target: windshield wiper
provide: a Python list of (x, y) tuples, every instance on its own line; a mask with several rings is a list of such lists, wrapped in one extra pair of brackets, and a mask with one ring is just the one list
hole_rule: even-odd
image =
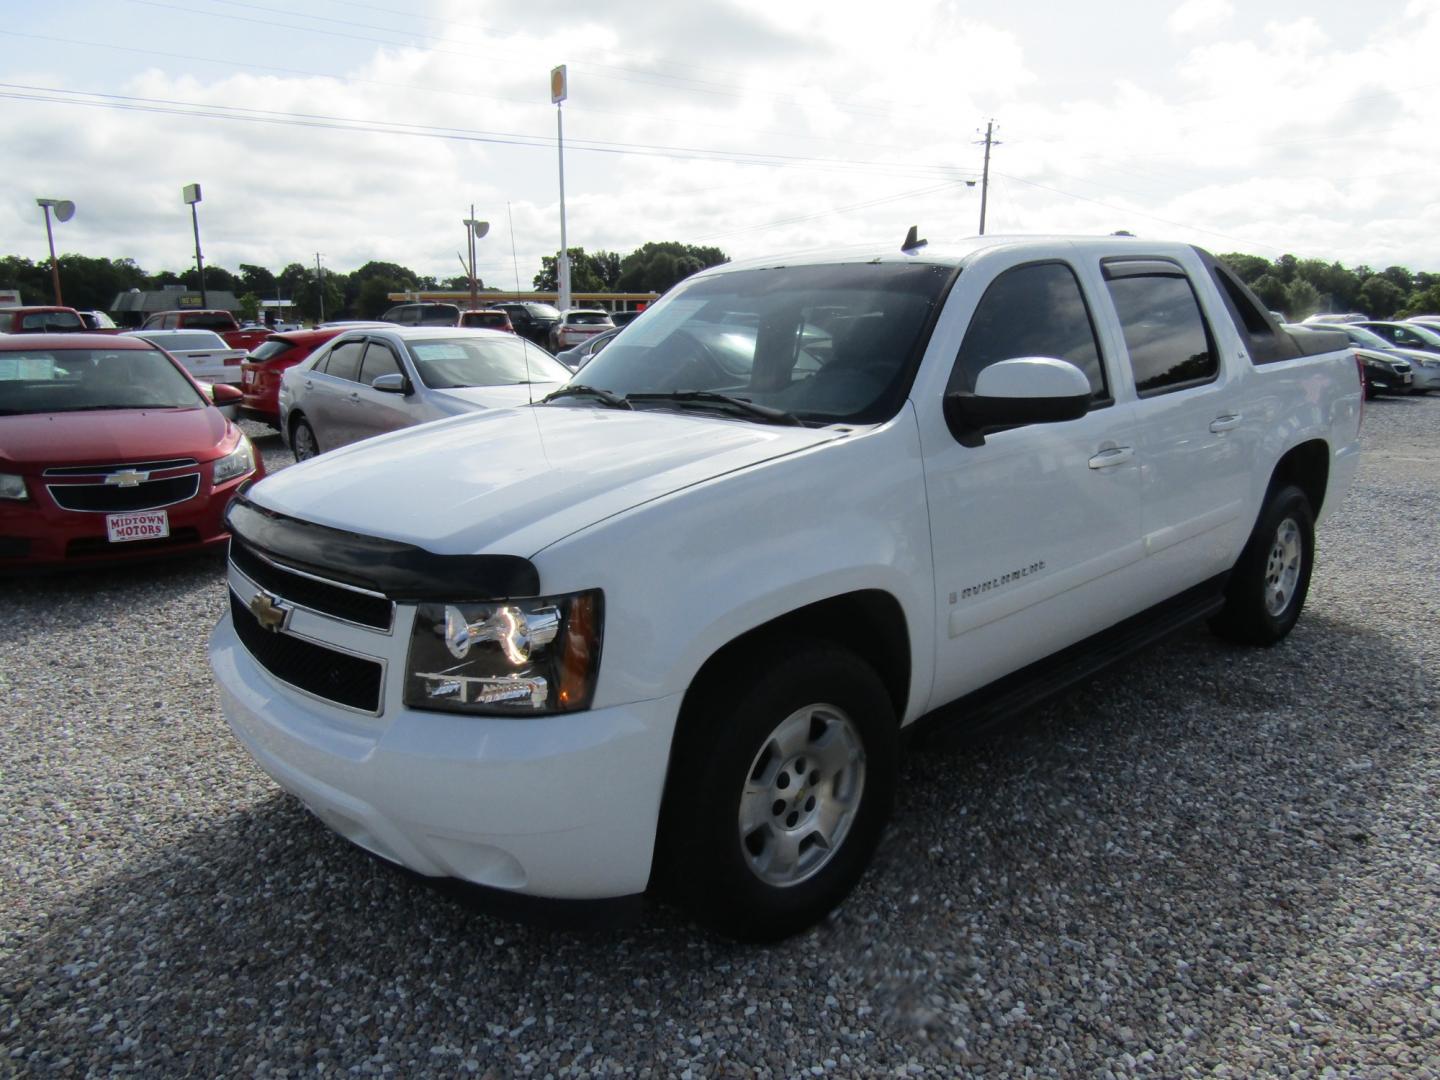
[(747, 415), (762, 419), (770, 423), (797, 426), (802, 426), (802, 421), (792, 413), (783, 410), (757, 404), (746, 399), (711, 391), (691, 390), (660, 393), (634, 393), (626, 395), (625, 400), (635, 402), (655, 402), (695, 403), (705, 406), (721, 406), (733, 408)]
[(632, 407), (628, 399), (617, 395), (610, 391), (596, 388), (585, 385), (570, 385), (559, 388), (541, 399), (542, 404), (559, 398), (573, 396), (582, 396), (593, 397), (610, 407), (614, 408), (631, 409)]

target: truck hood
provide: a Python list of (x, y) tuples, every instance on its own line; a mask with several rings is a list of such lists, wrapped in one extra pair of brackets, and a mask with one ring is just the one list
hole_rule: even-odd
[(348, 531), (402, 541), (441, 554), (505, 554), (529, 556), (560, 539), (601, 520), (679, 489), (844, 437), (849, 429), (786, 427), (664, 411), (625, 411), (566, 405), (480, 412), (410, 428), (325, 454), (271, 476), (247, 492), (256, 504), (286, 515)]
[(216, 408), (185, 408), (63, 412), (19, 415), (0, 418), (0, 461), (26, 469), (69, 466), (132, 463), (189, 457), (201, 462), (217, 457), (229, 424)]

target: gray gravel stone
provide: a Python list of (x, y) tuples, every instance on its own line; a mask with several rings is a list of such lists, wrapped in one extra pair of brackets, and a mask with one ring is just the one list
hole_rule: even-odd
[[(225, 730), (205, 661), (204, 641), (225, 600), (220, 558), (5, 582), (0, 639), (0, 1074), (544, 1076), (1440, 1076), (1440, 745), (1435, 728), (1440, 637), (1440, 397), (1370, 402), (1358, 486), (1325, 527), (1308, 609), (1291, 638), (1270, 651), (1232, 648), (1194, 629), (996, 733), (916, 748), (906, 760), (895, 819), (877, 864), (842, 910), (810, 934), (765, 950), (719, 942), (660, 906), (635, 927), (581, 933), (510, 924), (368, 858), (327, 831), (255, 768)], [(273, 436), (259, 440), (273, 468), (289, 459)]]

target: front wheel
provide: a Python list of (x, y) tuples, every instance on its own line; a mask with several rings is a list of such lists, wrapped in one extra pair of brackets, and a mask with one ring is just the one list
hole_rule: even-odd
[(1250, 538), (1232, 572), (1223, 609), (1211, 622), (1211, 628), (1220, 636), (1240, 643), (1269, 646), (1284, 638), (1296, 624), (1307, 594), (1314, 558), (1314, 519), (1308, 496), (1297, 486), (1287, 485), (1271, 493)]
[(662, 856), (678, 897), (697, 917), (729, 936), (752, 941), (777, 940), (817, 922), (852, 890), (877, 846), (892, 803), (898, 753), (896, 717), (887, 691), (871, 667), (845, 648), (813, 642), (776, 656), (765, 651), (763, 666), (739, 665), (713, 681), (683, 719), (669, 780), (662, 832)]
[(314, 432), (307, 420), (300, 419), (294, 422), (291, 441), (293, 453), (297, 462), (303, 461), (315, 457), (321, 452)]

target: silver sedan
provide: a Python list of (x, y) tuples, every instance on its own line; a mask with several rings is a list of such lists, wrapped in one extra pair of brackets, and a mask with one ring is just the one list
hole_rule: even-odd
[(493, 330), (446, 327), (370, 327), (341, 334), (284, 374), (279, 392), (280, 427), (298, 461), (373, 435), (470, 411), (521, 406), (539, 399), (568, 379), (571, 373), (543, 349), (516, 335)]

